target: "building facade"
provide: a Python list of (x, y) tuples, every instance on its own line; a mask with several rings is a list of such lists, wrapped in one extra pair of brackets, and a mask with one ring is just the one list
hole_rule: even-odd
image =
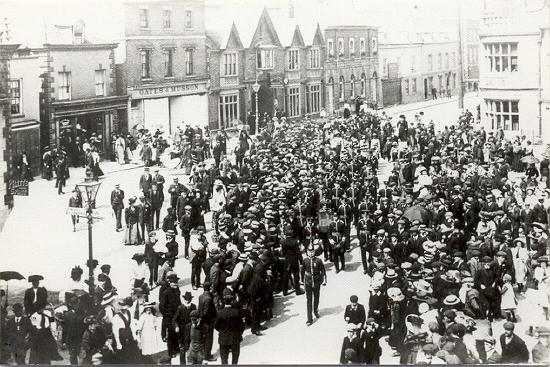
[(547, 125), (550, 120), (550, 71), (549, 39), (548, 27), (544, 26), (545, 17), (538, 18), (533, 12), (528, 12), (523, 2), (514, 0), (504, 3), (487, 1), (480, 36), (480, 40), (483, 56), (480, 60), (480, 76), (481, 116), (482, 122), (488, 130), (503, 130), (505, 135), (510, 138), (520, 135), (534, 142), (550, 142), (550, 129)]
[(9, 178), (13, 176), (13, 159), (11, 143), (11, 113), (10, 82), (10, 60), (13, 54), (20, 45), (4, 44), (0, 43), (0, 176), (2, 179), (2, 183), (0, 186), (0, 196), (2, 199), (0, 203), (0, 231), (1, 231), (11, 209), (13, 205), (13, 198), (9, 192), (8, 187)]
[(358, 97), (362, 97), (368, 103), (374, 103), (380, 106), (382, 101), (381, 94), (381, 85), (378, 72), (379, 49), (378, 42), (378, 32), (377, 28), (366, 26), (333, 26), (325, 29), (326, 55), (324, 66), (326, 85), (326, 107), (328, 113), (336, 113), (343, 110), (343, 105), (347, 101), (352, 103)]
[(116, 95), (116, 83), (114, 51), (118, 44), (94, 44), (86, 42), (78, 43), (71, 44), (45, 44), (43, 49), (33, 50), (39, 54), (45, 56), (45, 65), (46, 71), (43, 76), (43, 81), (41, 101), (41, 116), (42, 122), (41, 139), (44, 148), (51, 147), (62, 147), (69, 153), (73, 150), (77, 137), (82, 141), (87, 139), (93, 141), (101, 153), (108, 153), (111, 149), (112, 134), (125, 130), (127, 125), (126, 117), (127, 97)]
[(10, 63), (10, 95), (11, 99), (10, 104), (12, 139), (12, 152), (15, 159), (19, 158), (22, 152), (26, 152), (33, 176), (40, 174), (41, 162), (40, 121), (40, 93), (42, 82), (41, 78), (43, 61), (40, 56), (34, 53), (28, 48), (20, 48), (14, 54)]
[(463, 39), (464, 45), (463, 44), (464, 72), (464, 86), (466, 91), (477, 91), (479, 84), (479, 21), (477, 20), (470, 19), (465, 21), (465, 35), (463, 35)]
[(382, 36), (380, 47), (380, 72), (383, 88), (383, 106), (411, 103), (433, 98), (432, 92), (435, 87), (436, 97), (458, 94), (458, 42), (451, 39), (444, 33), (419, 33), (412, 37), (406, 35), (390, 34)]
[(125, 67), (127, 90), (129, 96), (128, 109), (129, 128), (140, 125), (151, 130), (158, 128), (171, 133), (182, 123), (204, 127), (208, 126), (209, 120), (208, 105), (209, 101), (208, 92), (210, 88), (209, 69), (209, 61), (207, 57), (207, 41), (204, 16), (204, 0), (191, 0), (173, 1), (130, 1), (125, 3), (125, 36), (126, 54)]

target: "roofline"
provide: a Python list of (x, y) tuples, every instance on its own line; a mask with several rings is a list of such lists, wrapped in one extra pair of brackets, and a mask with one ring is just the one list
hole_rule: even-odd
[(113, 49), (118, 47), (118, 43), (103, 43), (81, 44), (54, 44), (46, 43), (44, 45), (44, 49), (51, 49), (55, 50), (72, 49)]
[(366, 26), (358, 25), (338, 25), (334, 26), (329, 26), (324, 29), (327, 30), (342, 30), (351, 29), (349, 30), (356, 29), (377, 29), (381, 28), (377, 26), (364, 25)]

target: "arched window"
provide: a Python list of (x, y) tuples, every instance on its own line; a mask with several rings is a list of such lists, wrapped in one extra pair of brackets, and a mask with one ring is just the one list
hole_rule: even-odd
[(350, 83), (351, 87), (351, 93), (350, 97), (353, 98), (355, 98), (355, 79), (354, 75), (351, 75), (351, 79)]
[(340, 97), (338, 97), (342, 100), (343, 100), (345, 96), (344, 91), (344, 77), (342, 76), (340, 76), (339, 81), (339, 85)]
[(366, 95), (366, 78), (365, 73), (362, 73), (361, 76), (361, 94), (364, 98)]

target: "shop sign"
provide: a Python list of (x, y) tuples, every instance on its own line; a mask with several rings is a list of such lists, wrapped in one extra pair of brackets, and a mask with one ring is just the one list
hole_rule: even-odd
[(69, 119), (64, 119), (59, 121), (61, 129), (62, 128), (66, 128), (70, 127), (71, 122), (70, 121)]
[(203, 83), (197, 83), (189, 84), (181, 84), (161, 86), (156, 86), (146, 87), (135, 89), (131, 92), (133, 99), (167, 97), (167, 96), (182, 95), (205, 93), (206, 91), (206, 85)]
[(20, 180), (10, 179), (8, 183), (8, 189), (10, 194), (16, 196), (28, 196), (29, 194), (29, 182), (26, 180)]

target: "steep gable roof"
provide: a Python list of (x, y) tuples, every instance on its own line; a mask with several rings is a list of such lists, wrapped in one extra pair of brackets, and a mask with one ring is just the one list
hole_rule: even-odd
[(324, 40), (323, 33), (321, 30), (319, 23), (317, 23), (317, 25), (313, 39), (312, 44), (313, 45), (324, 45)]
[(266, 7), (262, 12), (256, 29), (253, 36), (249, 47), (254, 48), (260, 45), (272, 45), (281, 47), (282, 46), (278, 35)]
[(305, 43), (301, 33), (300, 29), (298, 25), (296, 25), (291, 43), (291, 46), (305, 47)]
[(244, 48), (242, 43), (236, 26), (234, 22), (233, 21), (231, 28), (229, 36), (227, 42), (225, 46), (226, 49), (242, 49)]

